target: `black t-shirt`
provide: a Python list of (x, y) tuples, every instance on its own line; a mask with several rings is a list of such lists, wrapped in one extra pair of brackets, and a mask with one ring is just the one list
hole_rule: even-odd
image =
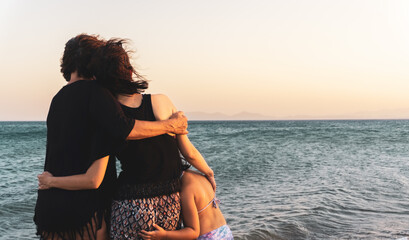
[[(50, 172), (55, 176), (64, 176), (85, 173), (94, 161), (100, 158), (114, 153), (117, 143), (124, 142), (134, 125), (134, 120), (126, 117), (123, 113), (119, 104), (110, 92), (95, 81), (80, 80), (65, 86), (56, 94), (52, 101), (47, 118), (47, 146), (44, 170)], [(60, 232), (70, 229), (80, 228), (89, 222), (91, 218), (107, 204), (104, 196), (111, 186), (110, 182), (114, 180), (116, 176), (113, 170), (115, 164), (109, 163), (106, 176), (103, 183), (99, 189), (93, 190), (70, 191), (59, 189), (39, 190), (34, 219), (39, 231)]]

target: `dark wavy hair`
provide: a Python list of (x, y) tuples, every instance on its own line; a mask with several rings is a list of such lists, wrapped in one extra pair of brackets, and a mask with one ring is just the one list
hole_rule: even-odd
[(61, 72), (66, 80), (66, 81), (70, 81), (71, 73), (78, 71), (78, 77), (91, 78), (95, 75), (90, 68), (90, 63), (95, 53), (99, 48), (105, 44), (105, 41), (100, 39), (97, 35), (80, 34), (72, 38), (66, 43), (63, 55), (61, 59)]
[(98, 82), (109, 90), (115, 95), (122, 94), (129, 95), (142, 92), (149, 87), (146, 79), (136, 71), (130, 62), (129, 55), (130, 52), (124, 49), (123, 45), (127, 43), (127, 39), (114, 38), (106, 41), (104, 45), (100, 46), (97, 51), (96, 51), (90, 64), (90, 68)]

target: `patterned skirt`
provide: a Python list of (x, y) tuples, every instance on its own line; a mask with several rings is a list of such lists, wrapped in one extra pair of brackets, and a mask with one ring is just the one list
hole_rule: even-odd
[(150, 231), (154, 230), (153, 224), (157, 224), (166, 230), (175, 230), (181, 228), (181, 224), (180, 213), (181, 209), (179, 192), (171, 193), (171, 194), (147, 198), (142, 198), (127, 200), (114, 200), (112, 203), (111, 216), (110, 237), (115, 240), (124, 239), (139, 239), (138, 232), (142, 230)]

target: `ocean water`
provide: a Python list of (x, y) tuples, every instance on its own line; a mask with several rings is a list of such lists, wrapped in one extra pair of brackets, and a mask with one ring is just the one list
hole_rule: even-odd
[[(221, 209), (236, 239), (396, 239), (409, 236), (409, 121), (403, 120), (366, 121), (203, 121), (189, 122), (190, 139), (201, 152), (215, 172), (218, 186), (217, 193), (222, 202)], [(46, 128), (44, 122), (0, 122), (0, 239), (35, 239), (35, 227), (32, 220), (37, 188), (36, 175), (42, 171), (46, 144)]]

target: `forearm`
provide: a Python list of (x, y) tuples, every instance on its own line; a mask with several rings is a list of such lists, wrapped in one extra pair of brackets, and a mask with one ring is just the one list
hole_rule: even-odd
[(60, 177), (51, 177), (49, 184), (51, 188), (58, 188), (68, 190), (79, 190), (90, 189), (94, 189), (98, 188), (99, 184), (95, 183), (92, 178), (89, 177), (85, 174), (81, 174), (77, 175)]
[(185, 135), (177, 135), (178, 146), (181, 153), (186, 160), (198, 170), (207, 176), (213, 176), (213, 172), (201, 154), (190, 141), (188, 137)]
[(141, 139), (148, 138), (164, 134), (173, 132), (175, 128), (173, 128), (170, 120), (156, 121), (143, 121), (135, 120), (135, 124), (134, 127), (131, 132), (127, 138), (129, 140), (137, 140)]
[(185, 157), (185, 159), (194, 167), (199, 171), (207, 176), (213, 176), (214, 174), (212, 169), (210, 168), (205, 160), (198, 150), (196, 148), (192, 149), (192, 153)]
[(41, 174), (37, 176), (39, 181), (39, 189), (58, 188), (68, 190), (75, 190), (96, 189), (99, 187), (103, 180), (109, 159), (108, 155), (93, 162), (86, 172), (87, 173), (68, 176), (60, 176), (54, 177), (51, 173), (46, 171)]

